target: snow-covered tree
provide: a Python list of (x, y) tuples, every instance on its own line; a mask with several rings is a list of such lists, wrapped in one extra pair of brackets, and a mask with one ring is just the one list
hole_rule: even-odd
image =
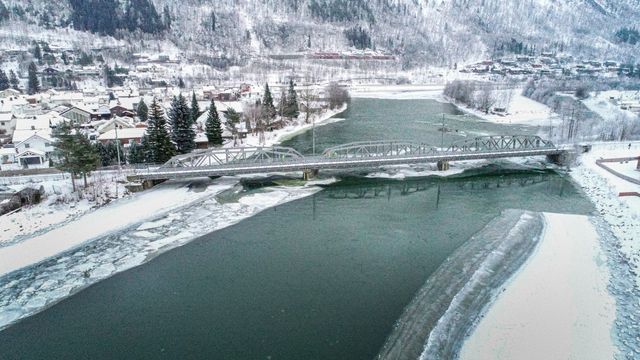
[(287, 96), (287, 100), (285, 110), (285, 117), (293, 118), (297, 118), (299, 115), (299, 107), (297, 99), (297, 94), (295, 89), (295, 85), (292, 78), (289, 83), (289, 87)]
[(265, 118), (269, 121), (270, 121), (275, 117), (277, 112), (273, 103), (273, 98), (268, 83), (266, 83), (263, 97), (262, 101), (263, 111)]
[(37, 70), (36, 66), (34, 62), (31, 62), (28, 67), (28, 84), (27, 91), (29, 95), (32, 95), (37, 93), (40, 92), (40, 84), (39, 80), (37, 76)]
[(222, 145), (223, 141), (222, 136), (222, 129), (220, 120), (219, 115), (216, 108), (213, 98), (209, 107), (207, 119), (205, 125), (205, 133), (207, 137), (209, 144), (216, 146)]
[(195, 147), (195, 132), (193, 129), (193, 125), (189, 108), (186, 100), (182, 94), (180, 94), (176, 97), (174, 97), (168, 114), (171, 121), (171, 138), (176, 146), (176, 149), (179, 154), (183, 154), (191, 152)]
[(196, 97), (195, 92), (192, 92), (191, 106), (190, 109), (190, 120), (192, 124), (195, 124), (197, 120), (200, 115), (200, 111), (198, 103)]
[(152, 163), (163, 163), (169, 160), (174, 155), (176, 151), (168, 132), (166, 119), (163, 110), (154, 97), (150, 110), (149, 118), (147, 122), (147, 133), (143, 140), (146, 144), (147, 160)]
[(0, 70), (0, 91), (5, 90), (10, 88), (11, 86), (9, 79), (6, 74), (1, 68)]
[(148, 108), (143, 99), (141, 99), (139, 104), (138, 105), (137, 110), (137, 114), (141, 122), (146, 122), (148, 118)]

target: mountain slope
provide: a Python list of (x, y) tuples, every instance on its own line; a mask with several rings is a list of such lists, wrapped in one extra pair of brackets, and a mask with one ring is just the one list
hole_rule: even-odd
[[(538, 51), (564, 51), (580, 56), (606, 57), (626, 61), (635, 60), (636, 47), (615, 43), (614, 34), (617, 29), (636, 24), (640, 18), (640, 2), (632, 0), (370, 0), (85, 0), (97, 3), (113, 1), (119, 5), (114, 14), (89, 14), (105, 20), (120, 19), (119, 30), (111, 34), (129, 44), (122, 50), (131, 52), (167, 40), (183, 51), (222, 66), (246, 63), (260, 55), (299, 51), (343, 51), (353, 46), (370, 48), (397, 55), (405, 68), (429, 64), (450, 66), (457, 62), (469, 61), (492, 55), (514, 40)], [(71, 27), (83, 30), (73, 4), (79, 0), (48, 1), (44, 0), (1, 0), (13, 15), (3, 24), (30, 23), (45, 29)], [(144, 13), (149, 14), (147, 1), (152, 1), (158, 16), (151, 31), (147, 31), (141, 22), (149, 16), (138, 16), (132, 20), (127, 9), (145, 7)]]

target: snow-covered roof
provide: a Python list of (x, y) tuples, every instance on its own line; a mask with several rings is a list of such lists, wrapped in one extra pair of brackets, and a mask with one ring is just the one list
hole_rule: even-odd
[(51, 129), (44, 129), (40, 130), (15, 130), (12, 139), (13, 143), (18, 145), (27, 141), (35, 137), (39, 137), (47, 142), (54, 142), (51, 136)]
[[(119, 139), (136, 139), (141, 138), (145, 135), (147, 128), (139, 128), (135, 127), (131, 128), (118, 129), (117, 134)], [(110, 130), (99, 136), (98, 140), (116, 140), (116, 133), (115, 129)]]
[(115, 117), (111, 119), (104, 122), (100, 125), (97, 127), (97, 131), (101, 133), (103, 132), (103, 130), (115, 124), (117, 124), (122, 127), (125, 128), (130, 128), (134, 127), (133, 123), (131, 122), (131, 118), (121, 117)]
[(16, 155), (17, 153), (17, 152), (16, 148), (0, 148), (0, 156), (5, 155)]
[(19, 118), (16, 119), (16, 130), (38, 130), (45, 129), (49, 130), (51, 125), (56, 125), (67, 120), (55, 112), (51, 111), (45, 114), (37, 115), (35, 117)]
[(0, 113), (0, 121), (10, 121), (12, 119), (13, 115), (12, 113)]
[(134, 106), (135, 105), (137, 105), (140, 101), (140, 97), (121, 97), (117, 99), (110, 101), (109, 106), (111, 108), (118, 106), (134, 111), (136, 110)]

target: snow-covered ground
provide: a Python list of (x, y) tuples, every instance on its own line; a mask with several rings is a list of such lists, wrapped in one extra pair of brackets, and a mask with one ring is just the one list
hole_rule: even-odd
[[(68, 174), (57, 174), (0, 178), (0, 184), (17, 191), (27, 187), (39, 188), (43, 186), (46, 196), (43, 203), (32, 206), (26, 206), (15, 212), (0, 216), (0, 248), (23, 240), (28, 237), (48, 231), (54, 226), (75, 219), (91, 210), (104, 205), (116, 199), (128, 195), (124, 185), (127, 172), (107, 171), (94, 172), (88, 179), (89, 187), (82, 190), (81, 194), (72, 194), (72, 184)], [(83, 188), (82, 180), (77, 180), (78, 187)]]
[[(635, 359), (640, 357), (640, 326), (637, 321), (640, 308), (638, 297), (640, 290), (640, 197), (618, 197), (619, 192), (640, 191), (640, 186), (617, 177), (596, 164), (596, 159), (640, 156), (640, 142), (624, 143), (595, 143), (591, 152), (582, 155), (571, 172), (572, 177), (594, 204), (599, 214), (592, 218), (573, 215), (545, 214), (547, 225), (544, 239), (525, 265), (504, 286), (504, 292), (500, 294), (464, 344), (461, 353), (461, 359), (538, 359), (542, 358), (567, 359), (609, 359), (614, 358)], [(606, 163), (616, 170), (632, 177), (636, 173), (635, 162)]]
[(594, 93), (588, 98), (582, 101), (590, 110), (596, 113), (605, 120), (610, 121), (614, 121), (626, 118), (634, 118), (638, 115), (631, 111), (621, 109), (621, 104), (627, 101), (631, 101), (640, 102), (640, 96), (638, 91), (622, 91), (612, 90), (598, 93)]
[(616, 351), (610, 335), (616, 315), (615, 301), (607, 289), (610, 278), (606, 257), (599, 244), (598, 233), (587, 216), (545, 213), (546, 228), (543, 238), (536, 250), (522, 267), (511, 279), (463, 346), (460, 359), (612, 359)]
[[(606, 143), (594, 144), (591, 152), (582, 155), (579, 160), (579, 166), (573, 169), (571, 176), (580, 185), (595, 205), (602, 218), (608, 223), (617, 240), (621, 252), (629, 261), (636, 275), (636, 286), (640, 287), (640, 197), (619, 197), (619, 192), (640, 192), (640, 186), (615, 176), (604, 169), (596, 165), (596, 160), (600, 158), (616, 158), (640, 156), (640, 142)], [(607, 166), (612, 166), (626, 168), (632, 176), (634, 171), (628, 168), (634, 165), (632, 163), (613, 165), (607, 162)], [(632, 145), (630, 150), (628, 144)]]
[(521, 94), (521, 89), (512, 90), (510, 101), (504, 105), (507, 111), (505, 115), (500, 115), (491, 113), (487, 114), (479, 110), (470, 108), (460, 104), (456, 104), (460, 110), (469, 113), (486, 121), (502, 124), (506, 124), (538, 126), (557, 126), (562, 122), (561, 118), (547, 106), (543, 104), (526, 97)]
[[(239, 140), (237, 146), (271, 146), (276, 145), (290, 138), (310, 130), (315, 126), (317, 127), (343, 120), (343, 119), (334, 117), (347, 109), (347, 104), (339, 108), (331, 110), (327, 110), (317, 115), (313, 115), (308, 124), (305, 122), (302, 116), (298, 119), (284, 127), (273, 131), (264, 133), (264, 143), (260, 143), (260, 138), (258, 134), (249, 133), (245, 139)], [(225, 147), (233, 147), (234, 145), (233, 141), (225, 143)]]

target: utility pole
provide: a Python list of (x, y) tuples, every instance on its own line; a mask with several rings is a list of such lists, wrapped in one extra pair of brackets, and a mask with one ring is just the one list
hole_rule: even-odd
[(116, 144), (117, 156), (118, 166), (118, 170), (121, 171), (120, 151), (120, 142), (118, 138), (118, 126), (116, 123), (115, 130), (115, 136)]
[(445, 115), (443, 112), (442, 116), (442, 120), (441, 135), (441, 152), (444, 146), (444, 141), (445, 123)]
[(120, 198), (119, 197), (118, 190), (118, 180), (121, 174), (121, 170), (120, 153), (120, 142), (118, 138), (118, 126), (116, 122), (115, 129), (116, 148), (117, 152), (118, 170), (118, 172), (115, 183), (116, 191), (116, 199)]

